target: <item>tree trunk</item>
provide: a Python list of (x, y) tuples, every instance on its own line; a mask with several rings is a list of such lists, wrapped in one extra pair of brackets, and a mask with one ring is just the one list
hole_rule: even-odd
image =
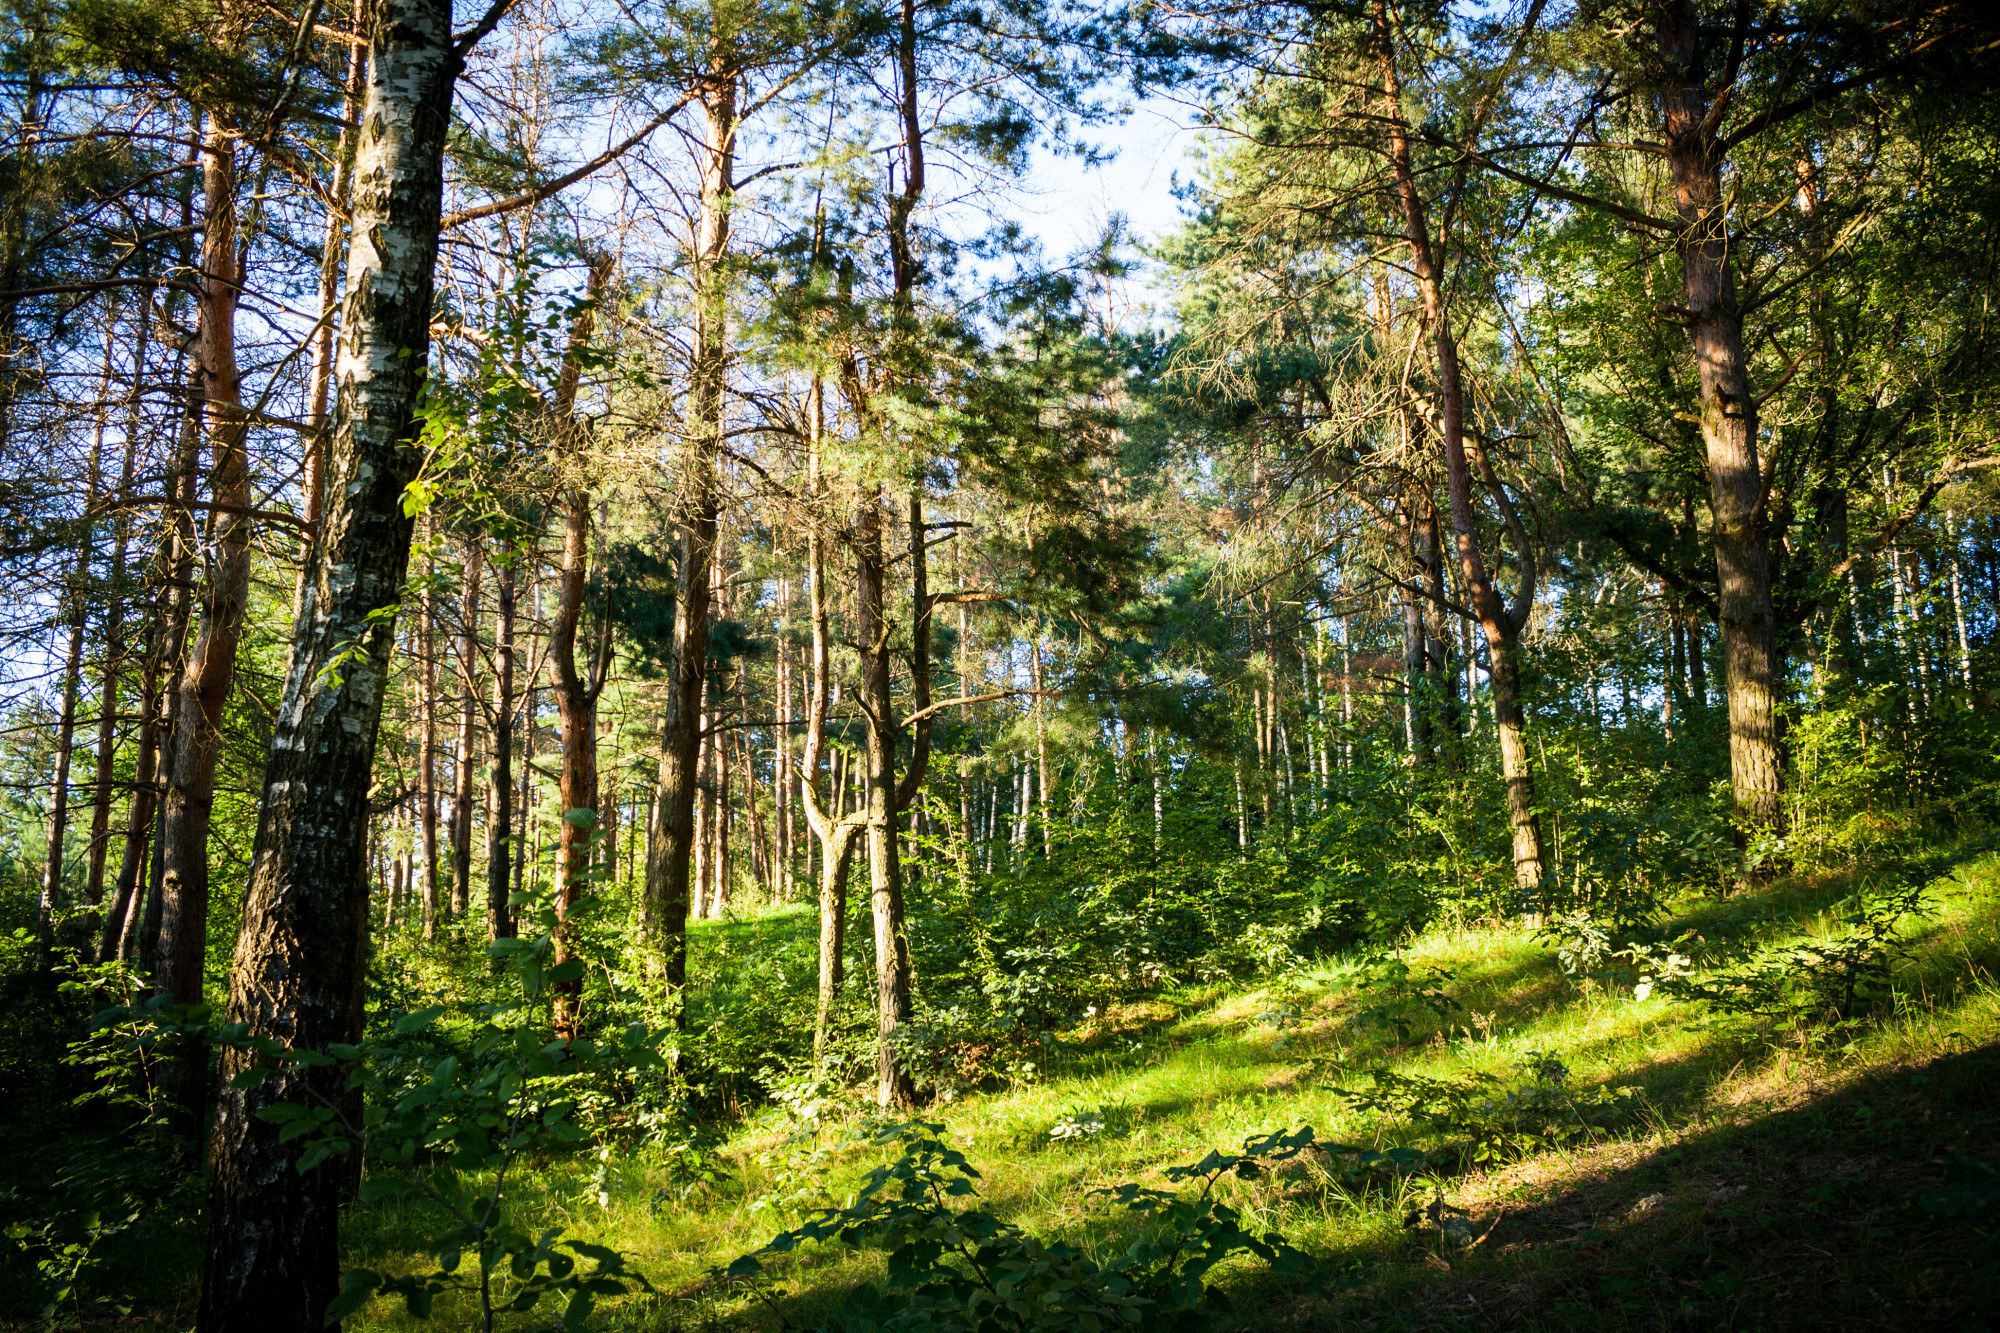
[[(95, 762), (95, 786), (85, 899), (93, 909), (101, 907), (109, 847), (121, 675), (129, 652), (125, 633), (126, 583), (131, 535), (131, 517), (121, 509), (114, 522), (113, 553), (107, 589)], [(138, 442), (143, 428), (140, 411), (151, 327), (151, 303), (140, 302), (118, 494), (121, 503), (131, 495), (136, 472)], [(101, 917), (93, 916), (92, 929), (101, 929)]]
[[(1502, 733), (1502, 769), (1508, 792), (1516, 885), (1525, 892), (1539, 892), (1545, 866), (1533, 777), (1526, 748), (1520, 738), (1524, 718), (1514, 648), (1533, 605), (1534, 564), (1524, 531), (1499, 483), (1481, 455), (1482, 476), (1512, 537), (1522, 572), (1515, 605), (1510, 609), (1494, 584), (1480, 548), (1472, 500), (1471, 470), (1464, 432), (1464, 396), (1457, 349), (1444, 299), (1444, 276), (1429, 232), (1425, 206), (1417, 188), (1405, 129), (1394, 43), (1384, 0), (1374, 0), (1374, 20), (1382, 64), (1390, 158), (1425, 324), (1433, 339), (1439, 410), (1436, 425), (1443, 449), (1454, 531), (1466, 593), (1487, 640), (1497, 730)], [(1505, 735), (1511, 726), (1515, 738), (1510, 743)]]
[(160, 852), (163, 870), (157, 989), (182, 1004), (202, 999), (209, 892), (208, 841), (223, 708), (232, 686), (249, 589), (250, 482), (235, 335), (236, 305), (245, 270), (236, 234), (235, 134), (212, 118), (202, 150), (204, 202), (200, 312), (201, 391), (206, 400), (215, 510), (210, 531), (211, 568), (201, 627), (177, 687)]
[[(36, 922), (36, 971), (45, 972), (53, 965), (54, 915), (60, 908), (64, 866), (76, 713), (80, 695), (94, 527), (88, 518), (84, 521), (63, 609), (68, 631), (54, 749), (54, 766), (44, 868)], [(87, 517), (96, 508), (101, 481), (101, 462), (112, 367), (114, 323), (107, 319), (99, 404), (88, 458), (84, 513)]]
[(97, 955), (97, 961), (132, 960), (143, 906), (138, 892), (157, 804), (156, 777), (159, 737), (161, 655), (165, 646), (168, 608), (163, 589), (157, 589), (140, 676), (140, 721), (135, 750), (132, 796), (127, 818), (120, 865), (110, 908), (105, 914)]
[[(1539, 891), (1544, 865), (1544, 851), (1531, 767), (1525, 744), (1525, 718), (1514, 642), (1488, 640), (1488, 662), (1495, 726), (1501, 752), (1517, 886), (1526, 891)], [(1540, 900), (1541, 910), (1547, 911), (1552, 904)]]
[[(697, 294), (689, 388), (691, 418), (684, 462), (685, 513), (678, 556), (671, 676), (662, 727), (657, 799), (646, 882), (644, 932), (649, 947), (660, 952), (661, 985), (678, 1002), (686, 980), (686, 935), (701, 736), (701, 702), (707, 671), (711, 571), (714, 559), (720, 499), (717, 463), (722, 434), (727, 350), (728, 282), (720, 267), (729, 247), (738, 87), (734, 71), (722, 71), (701, 92), (706, 128), (694, 283)], [(683, 1029), (686, 1019), (684, 1004), (677, 1011)]]
[(490, 777), (491, 813), (487, 828), (487, 913), (489, 942), (516, 936), (516, 926), (510, 899), (512, 890), (513, 801), (512, 742), (516, 707), (514, 694), (516, 573), (512, 552), (496, 560), (496, 593), (495, 670), (493, 720), (493, 765)]
[[(180, 435), (170, 474), (170, 491), (174, 500), (162, 556), (165, 567), (167, 606), (159, 670), (161, 678), (161, 742), (159, 760), (159, 793), (155, 805), (141, 927), (136, 953), (141, 973), (156, 978), (164, 903), (165, 778), (173, 771), (175, 742), (182, 699), (175, 685), (185, 668), (197, 532), (189, 503), (197, 493), (203, 408), (198, 349), (182, 357), (179, 386), (185, 398)], [(192, 216), (191, 200), (185, 200), (184, 216)]]
[(857, 639), (861, 647), (859, 702), (866, 719), (867, 744), (864, 807), (868, 845), (871, 913), (874, 930), (878, 1031), (876, 1099), (880, 1107), (907, 1106), (914, 1100), (910, 1081), (896, 1061), (895, 1036), (909, 1016), (910, 963), (903, 917), (902, 882), (895, 815), (897, 728), (891, 678), (890, 625), (887, 618), (883, 514), (879, 493), (865, 499), (858, 519), (856, 551)]
[[(338, 415), (326, 458), (327, 506), (309, 556), (314, 572), (295, 631), (291, 662), (276, 718), (233, 973), (228, 1017), (256, 1036), (303, 1052), (359, 1040), (358, 983), (365, 931), (364, 844), (375, 748), (394, 627), (369, 615), (398, 602), (413, 528), (402, 500), (422, 461), (414, 418), (427, 365), (445, 146), (455, 68), (449, 6), (440, 0), (378, 0), (368, 31), (371, 66), (357, 152), (354, 229), (338, 366)], [(234, 1049), (224, 1053), (221, 1104), (209, 1151), (208, 1247), (197, 1319), (201, 1333), (301, 1333), (322, 1328), (324, 1311), (339, 1289), (338, 1211), (342, 1170), (336, 1161), (302, 1174), (293, 1167), (301, 1141), (285, 1142), (259, 1112), (281, 1101), (315, 1107), (343, 1102), (344, 1069), (308, 1069), (243, 1089), (230, 1084), (252, 1057)]]
[(775, 673), (775, 715), (779, 723), (774, 729), (774, 773), (772, 820), (773, 849), (771, 882), (773, 903), (788, 903), (793, 895), (791, 882), (794, 833), (792, 819), (792, 764), (793, 752), (791, 723), (793, 706), (791, 633), (792, 587), (789, 578), (782, 578), (779, 585), (778, 606), (779, 637)]
[(1424, 683), (1428, 673), (1424, 610), (1415, 582), (1423, 575), (1421, 564), (1417, 564), (1406, 579), (1400, 594), (1403, 624), (1404, 708), (1405, 747), (1414, 768), (1427, 766), (1430, 756), (1430, 726), (1424, 698)]
[(476, 539), (469, 541), (464, 569), (464, 593), (460, 611), (460, 633), (457, 653), (460, 677), (459, 719), (454, 766), (454, 785), (451, 827), (452, 909), (454, 917), (462, 919), (469, 911), (472, 875), (472, 831), (479, 705), (477, 693), (478, 631), (483, 553), (483, 546)]
[[(427, 943), (435, 941), (440, 910), (438, 824), (437, 759), (437, 709), (438, 669), (437, 600), (427, 581), (421, 601), (418, 649), (421, 656), (419, 686), (419, 842), (422, 882), (420, 911), (422, 938)], [(423, 562), (426, 575), (432, 574), (432, 557), (427, 545)]]
[(1783, 763), (1779, 721), (1777, 654), (1764, 484), (1758, 448), (1758, 404), (1750, 389), (1741, 315), (1730, 260), (1728, 209), (1722, 178), (1723, 145), (1718, 139), (1701, 73), (1695, 10), (1684, 0), (1662, 0), (1656, 14), (1660, 52), (1667, 71), (1660, 90), (1667, 156), (1683, 227), (1679, 240), (1688, 328), (1699, 375), (1701, 428), (1708, 464), (1718, 589), (1717, 601), (1729, 715), (1732, 788), (1737, 815), (1747, 828), (1781, 831), (1783, 823)]
[[(564, 538), (555, 617), (550, 629), (550, 656), (560, 728), (559, 910), (564, 916), (586, 891), (592, 827), (571, 820), (572, 812), (597, 810), (599, 799), (597, 702), (603, 685), (605, 658), (579, 666), (577, 648), (590, 563), (591, 507), (584, 471), (583, 429), (573, 418), (584, 353), (593, 334), (596, 304), (611, 270), (608, 259), (591, 259), (585, 304), (574, 319), (551, 407), (554, 428), (566, 442), (571, 475), (563, 496)], [(556, 1028), (558, 1036), (575, 1036), (581, 981), (556, 982)], [(558, 963), (573, 956), (568, 933), (559, 931), (556, 952)]]
[(822, 528), (828, 498), (820, 467), (825, 414), (822, 382), (814, 379), (809, 406), (808, 486), (813, 505), (807, 541), (808, 614), (811, 638), (811, 671), (808, 683), (806, 730), (799, 767), (799, 786), (803, 812), (820, 849), (818, 990), (814, 1035), (815, 1059), (825, 1059), (843, 983), (847, 884), (855, 841), (862, 828), (861, 820), (842, 816), (842, 781), (836, 755), (832, 785), (834, 803), (831, 811), (821, 796), (820, 779), (832, 685), (830, 610), (827, 582), (826, 538)]

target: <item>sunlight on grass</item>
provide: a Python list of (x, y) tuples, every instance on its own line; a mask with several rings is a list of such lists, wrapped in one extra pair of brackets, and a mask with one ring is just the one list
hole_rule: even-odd
[[(1450, 1006), (1398, 1029), (1369, 1024), (1362, 957), (1329, 959), (1234, 988), (1207, 988), (1116, 1007), (1069, 1034), (1073, 1047), (1043, 1080), (935, 1106), (925, 1112), (980, 1169), (988, 1205), (1026, 1228), (1106, 1252), (1123, 1244), (1090, 1190), (1128, 1180), (1159, 1186), (1159, 1171), (1259, 1132), (1311, 1124), (1323, 1139), (1382, 1148), (1421, 1141), (1414, 1126), (1352, 1109), (1339, 1094), (1377, 1065), (1404, 1076), (1514, 1078), (1531, 1057), (1560, 1061), (1572, 1090), (1633, 1089), (1615, 1128), (1474, 1171), (1429, 1170), (1360, 1190), (1306, 1170), (1226, 1185), (1231, 1201), (1325, 1262), (1317, 1296), (1271, 1290), (1255, 1268), (1238, 1264), (1224, 1280), (1303, 1325), (1340, 1326), (1356, 1300), (1403, 1309), (1397, 1328), (1501, 1285), (1548, 1300), (1553, 1326), (1588, 1325), (1587, 1313), (1681, 1299), (1723, 1321), (1741, 1298), (1734, 1268), (1699, 1236), (1718, 1228), (1736, 1237), (1746, 1217), (1786, 1214), (1788, 1175), (1761, 1167), (1759, 1126), (1785, 1116), (1813, 1191), (1851, 1186), (1858, 1135), (1905, 1124), (1880, 1086), (1977, 1087), (1984, 1074), (1963, 1057), (2000, 1041), (2000, 859), (1988, 855), (1939, 881), (1897, 972), (1894, 1010), (1839, 1044), (1803, 1049), (1687, 1003), (1564, 976), (1548, 948), (1516, 925), (1434, 929), (1402, 953), (1414, 974), (1439, 979)], [(527, 1177), (532, 1221), (630, 1251), (657, 1291), (611, 1307), (646, 1328), (684, 1327), (727, 1316), (755, 1325), (831, 1316), (843, 1290), (881, 1274), (878, 1254), (808, 1250), (788, 1261), (770, 1307), (712, 1274), (822, 1204), (838, 1204), (883, 1151), (850, 1141), (865, 1114), (855, 1106), (842, 1122), (799, 1127), (770, 1109), (750, 1118), (720, 1152), (726, 1178), (681, 1192), (668, 1182), (652, 1149), (554, 1164)], [(1688, 922), (1783, 943), (1839, 931), (1836, 903), (1852, 886), (1833, 881), (1686, 905)], [(358, 1208), (350, 1234), (362, 1261), (395, 1268), (427, 1222), (411, 1205)], [(813, 921), (796, 910), (714, 926), (709, 947), (750, 948), (809, 933)], [(1671, 1293), (1648, 1273), (1682, 1250), (1707, 1256)], [(353, 1328), (404, 1328), (413, 1322), (382, 1305)], [(1594, 1285), (1578, 1297), (1576, 1266), (1587, 1255)], [(1773, 1242), (1761, 1231), (1742, 1240), (1748, 1254)], [(1866, 1268), (1866, 1245), (1843, 1262)]]

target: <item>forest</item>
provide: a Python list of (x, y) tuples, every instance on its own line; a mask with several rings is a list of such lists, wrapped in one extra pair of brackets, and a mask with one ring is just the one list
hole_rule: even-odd
[[(417, 0), (0, 0), (0, 1326), (30, 1330), (894, 1331), (1987, 1329), (2000, 1299), (2000, 12), (1967, 0)], [(1151, 189), (1115, 173), (1139, 151), (1162, 162)]]

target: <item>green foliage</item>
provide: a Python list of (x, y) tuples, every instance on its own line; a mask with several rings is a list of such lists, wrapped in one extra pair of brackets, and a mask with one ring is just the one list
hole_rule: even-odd
[(1241, 1154), (1211, 1152), (1198, 1162), (1163, 1173), (1183, 1191), (1149, 1189), (1129, 1183), (1091, 1193), (1132, 1214), (1141, 1231), (1121, 1255), (1101, 1263), (1067, 1242), (1036, 1237), (977, 1204), (978, 1171), (939, 1138), (943, 1126), (922, 1121), (886, 1126), (873, 1134), (872, 1143), (900, 1147), (898, 1160), (869, 1171), (849, 1206), (829, 1210), (730, 1265), (729, 1276), (753, 1279), (764, 1272), (767, 1259), (812, 1242), (887, 1250), (887, 1276), (882, 1286), (866, 1285), (851, 1297), (839, 1328), (845, 1333), (997, 1333), (1001, 1330), (1189, 1329), (1202, 1327), (1226, 1303), (1206, 1279), (1216, 1266), (1237, 1255), (1252, 1255), (1281, 1272), (1301, 1272), (1308, 1261), (1279, 1235), (1247, 1226), (1241, 1212), (1214, 1199), (1215, 1186), (1225, 1177), (1256, 1179), (1273, 1164), (1297, 1157), (1314, 1143), (1311, 1128), (1248, 1138)]
[[(301, 1172), (360, 1149), (366, 1156), (361, 1201), (420, 1196), (453, 1223), (426, 1244), (436, 1266), (431, 1271), (392, 1275), (359, 1270), (347, 1274), (326, 1319), (330, 1325), (380, 1295), (400, 1296), (411, 1314), (427, 1318), (439, 1293), (456, 1289), (477, 1290), (483, 1327), (490, 1330), (498, 1307), (524, 1313), (548, 1297), (564, 1301), (563, 1328), (581, 1329), (599, 1298), (648, 1285), (616, 1250), (564, 1237), (560, 1228), (529, 1232), (510, 1210), (509, 1175), (516, 1162), (569, 1152), (591, 1138), (580, 1114), (579, 1091), (607, 1071), (628, 1074), (661, 1066), (660, 1037), (638, 1023), (602, 1040), (552, 1035), (547, 1014), (556, 986), (582, 976), (580, 960), (556, 961), (558, 931), (577, 926), (601, 905), (595, 896), (580, 897), (560, 918), (552, 900), (515, 894), (524, 934), (492, 943), (487, 952), (513, 969), (515, 993), (499, 1002), (431, 1006), (398, 1018), (389, 1034), (322, 1054), (253, 1047), (262, 1059), (235, 1081), (245, 1087), (301, 1065), (344, 1064), (348, 1092), (359, 1094), (363, 1118), (354, 1123), (344, 1102), (278, 1103), (259, 1112), (285, 1139), (302, 1141), (296, 1165)], [(443, 1028), (450, 1018), (460, 1029), (449, 1042)], [(575, 823), (595, 822), (590, 811), (577, 811)], [(470, 1276), (460, 1271), (467, 1256), (474, 1262)]]
[[(168, 1015), (181, 1035), (206, 1032), (207, 1009), (155, 1003), (147, 1008), (120, 1007), (100, 1014), (84, 1035), (69, 1044), (61, 1064), (85, 1079), (83, 1090), (69, 1100), (70, 1109), (113, 1128), (67, 1137), (52, 1147), (56, 1167), (43, 1188), (10, 1190), (0, 1198), (6, 1237), (31, 1265), (39, 1288), (40, 1316), (47, 1327), (129, 1314), (133, 1300), (112, 1243), (154, 1242), (196, 1213), (200, 1182), (190, 1141), (158, 1083), (159, 1065), (181, 1042), (162, 1043), (158, 1017)], [(130, 967), (117, 963), (72, 967), (60, 988), (77, 999), (98, 1000), (108, 994), (133, 995), (142, 987)]]
[(1392, 1032), (1398, 1042), (1409, 1043), (1416, 1023), (1430, 1021), (1442, 1023), (1464, 1007), (1443, 988), (1457, 976), (1453, 970), (1432, 964), (1416, 971), (1401, 956), (1378, 954), (1368, 957), (1357, 970), (1353, 984), (1358, 995), (1368, 997), (1370, 1002), (1356, 1009), (1348, 1021), (1356, 1028)]
[(1901, 930), (1906, 919), (1924, 909), (1925, 888), (1922, 884), (1883, 891), (1863, 891), (1849, 900), (1840, 922), (1847, 930), (1825, 938), (1758, 948), (1742, 963), (1700, 975), (1664, 972), (1652, 979), (1653, 990), (1679, 999), (1704, 1002), (1720, 1014), (1751, 1018), (1804, 1042), (1847, 1031), (1871, 1008), (1886, 1002), (1891, 996), (1893, 967), (1908, 951)]
[(1525, 1078), (1508, 1082), (1480, 1071), (1449, 1078), (1399, 1073), (1383, 1066), (1368, 1070), (1371, 1087), (1332, 1089), (1348, 1106), (1401, 1121), (1435, 1144), (1431, 1157), (1469, 1164), (1500, 1163), (1607, 1133), (1614, 1119), (1631, 1107), (1638, 1091), (1632, 1088), (1573, 1089), (1569, 1069), (1552, 1054), (1531, 1053), (1520, 1068)]

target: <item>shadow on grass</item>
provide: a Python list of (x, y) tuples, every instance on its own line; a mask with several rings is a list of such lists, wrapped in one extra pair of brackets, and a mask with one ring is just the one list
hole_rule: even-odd
[(1329, 1272), (1359, 1285), (1334, 1298), (1291, 1295), (1267, 1283), (1247, 1286), (1240, 1297), (1265, 1309), (1256, 1326), (1331, 1330), (1867, 1328), (1955, 1328), (1963, 1315), (1973, 1232), (1929, 1218), (1914, 1203), (1953, 1157), (1990, 1158), (2000, 1151), (2000, 1046), (1989, 1046), (1863, 1077), (1840, 1090), (1741, 1121), (1684, 1132), (1666, 1147), (1641, 1153), (1624, 1144), (1552, 1159), (1446, 1192), (1474, 1203), (1473, 1232), (1490, 1234), (1483, 1248), (1466, 1254), (1433, 1233), (1401, 1235), (1394, 1244), (1353, 1246), (1329, 1255)]

